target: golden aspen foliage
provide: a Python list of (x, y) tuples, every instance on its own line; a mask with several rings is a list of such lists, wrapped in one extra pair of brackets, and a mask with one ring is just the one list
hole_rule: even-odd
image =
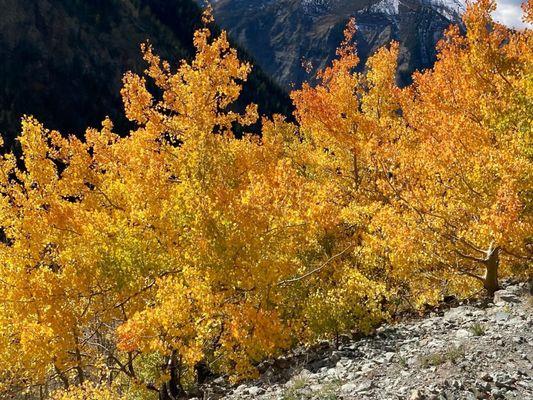
[[(266, 123), (262, 139), (250, 135), (237, 140), (231, 131), (234, 124), (248, 125), (257, 120), (256, 106), (250, 105), (243, 115), (230, 110), (250, 69), (229, 46), (225, 33), (211, 40), (209, 30), (203, 28), (195, 34), (196, 58), (190, 63), (183, 62), (175, 72), (146, 45), (143, 49), (148, 66), (145, 78), (131, 73), (125, 75), (123, 93), (126, 115), (138, 125), (125, 139), (115, 135), (111, 121), (105, 120), (101, 130), (88, 129), (84, 141), (46, 130), (31, 117), (24, 118), (21, 139), (23, 157), (19, 160), (9, 153), (2, 160), (0, 223), (5, 237), (0, 248), (3, 265), (0, 278), (2, 297), (0, 342), (2, 346), (0, 372), (8, 393), (62, 387), (66, 390), (90, 382), (105, 383), (118, 393), (131, 394), (135, 391), (181, 393), (196, 377), (196, 366), (207, 363), (209, 370), (241, 378), (256, 374), (253, 364), (293, 344), (302, 325), (297, 323), (299, 309), (285, 301), (292, 289), (289, 281), (306, 269), (305, 249), (316, 250), (315, 224), (308, 216), (313, 192), (295, 164), (289, 158), (289, 134), (282, 119)], [(153, 96), (147, 88), (147, 78), (153, 81), (162, 95)], [(86, 396), (90, 388), (73, 389), (71, 396)]]
[(490, 15), (495, 5), (488, 1), (481, 1), (469, 7), (464, 17), (466, 35), (460, 34), (458, 27), (452, 27), (439, 45), (438, 61), (433, 69), (415, 75), (413, 84), (401, 90), (395, 84), (397, 45), (393, 43), (389, 49), (382, 49), (369, 59), (366, 74), (354, 72), (357, 58), (350, 43), (354, 23), (349, 25), (338, 59), (318, 77), (322, 80), (315, 88), (307, 85), (292, 95), (302, 136), (312, 151), (306, 150), (302, 159), (321, 189), (330, 195), (325, 199), (336, 211), (336, 226), (350, 228), (335, 239), (338, 246), (347, 241), (357, 248), (358, 270), (386, 285), (388, 295), (409, 295), (417, 305), (436, 301), (445, 293), (467, 295), (480, 286), (492, 293), (498, 288), (498, 275), (527, 274), (531, 259), (531, 179), (532, 61), (531, 30), (514, 31), (494, 22)]
[(464, 16), (466, 35), (461, 35), (456, 27), (450, 28), (445, 39), (440, 43), (438, 60), (432, 70), (415, 75), (413, 84), (404, 91), (402, 102), (403, 117), (409, 127), (409, 144), (403, 157), (405, 185), (411, 186), (403, 194), (405, 207), (410, 210), (417, 227), (418, 243), (414, 253), (424, 258), (429, 273), (445, 278), (452, 291), (467, 294), (482, 284), (488, 292), (494, 292), (499, 287), (498, 277), (520, 272), (517, 268), (522, 266), (522, 273), (527, 273), (531, 265), (532, 216), (531, 209), (531, 190), (533, 167), (531, 155), (533, 108), (533, 38), (531, 30), (515, 31), (493, 21), (490, 14), (495, 8), (495, 2), (483, 0), (469, 6)]
[[(125, 138), (115, 134), (111, 120), (104, 120), (100, 129), (88, 129), (83, 140), (50, 131), (29, 115), (22, 120), (21, 157), (8, 153), (0, 157), (0, 397), (22, 395), (59, 400), (176, 398), (196, 390), (204, 372), (224, 375), (233, 381), (257, 376), (257, 363), (290, 347), (348, 331), (368, 332), (401, 306), (418, 307), (438, 300), (445, 294), (465, 296), (484, 287), (493, 293), (501, 276), (523, 277), (531, 274), (532, 204), (533, 39), (531, 30), (514, 31), (492, 21), (493, 2), (482, 0), (468, 7), (465, 17), (466, 35), (453, 26), (440, 44), (435, 68), (415, 75), (413, 84), (403, 89), (396, 86), (397, 43), (381, 49), (369, 59), (364, 73), (354, 71), (359, 61), (353, 43), (355, 21), (349, 23), (336, 60), (320, 73), (317, 86), (306, 84), (292, 95), (297, 123), (290, 123), (280, 116), (261, 120), (262, 134), (235, 138), (234, 128), (258, 122), (257, 106), (250, 104), (242, 114), (232, 108), (252, 67), (238, 59), (224, 32), (214, 39), (207, 27), (195, 33), (196, 58), (173, 67), (157, 56), (149, 44), (141, 47), (148, 67), (143, 75), (126, 73), (122, 93), (126, 115), (136, 126)], [(526, 17), (531, 21), (531, 1), (524, 6)]]
[(302, 152), (302, 160), (319, 189), (323, 193), (322, 200), (330, 210), (329, 219), (332, 247), (338, 251), (349, 247), (352, 256), (346, 267), (348, 276), (355, 274), (368, 281), (360, 289), (362, 297), (372, 298), (377, 291), (387, 297), (395, 285), (387, 280), (394, 277), (390, 270), (392, 253), (380, 239), (383, 223), (388, 222), (394, 213), (395, 197), (389, 188), (387, 177), (396, 166), (395, 161), (397, 141), (401, 140), (404, 127), (399, 112), (399, 90), (395, 84), (396, 60), (399, 46), (393, 42), (389, 48), (380, 49), (368, 62), (366, 75), (353, 71), (359, 61), (351, 43), (355, 26), (353, 20), (345, 32), (345, 40), (338, 52), (339, 58), (320, 74), (320, 82), (315, 88), (305, 84), (302, 90), (292, 93), (303, 142), (310, 148)]
[(111, 388), (104, 385), (99, 386), (89, 383), (82, 385), (73, 387), (66, 390), (60, 390), (53, 393), (51, 397), (52, 400), (129, 400), (135, 397), (126, 397)]

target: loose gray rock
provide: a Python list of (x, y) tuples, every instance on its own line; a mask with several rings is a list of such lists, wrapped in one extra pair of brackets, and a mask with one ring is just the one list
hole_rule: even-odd
[[(220, 380), (204, 388), (204, 400), (224, 399), (231, 400), (318, 400), (328, 399), (349, 400), (417, 400), (501, 399), (516, 400), (533, 399), (533, 301), (524, 285), (516, 285), (497, 292), (493, 303), (478, 306), (462, 305), (420, 320), (404, 321), (395, 325), (383, 325), (375, 335), (357, 340), (344, 339), (337, 349), (334, 343), (325, 341), (309, 348), (299, 348), (279, 359), (262, 363), (262, 375), (260, 379), (231, 388)], [(220, 390), (226, 390), (221, 396)]]
[(497, 305), (502, 305), (508, 303), (520, 303), (520, 298), (517, 294), (512, 291), (508, 290), (500, 290), (495, 292), (494, 297), (494, 303)]
[(424, 396), (421, 390), (417, 389), (416, 389), (412, 391), (410, 397), (409, 395), (409, 400), (421, 400), (425, 397)]
[(352, 393), (357, 391), (358, 387), (359, 386), (353, 383), (347, 383), (343, 385), (342, 385), (340, 390), (344, 393)]

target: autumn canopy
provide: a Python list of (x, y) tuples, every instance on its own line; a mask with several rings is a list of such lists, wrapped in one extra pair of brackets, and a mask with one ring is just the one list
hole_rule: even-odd
[[(173, 398), (194, 390), (206, 372), (227, 375), (232, 381), (255, 376), (257, 363), (292, 346), (349, 331), (366, 332), (401, 309), (419, 309), (439, 301), (444, 295), (469, 296), (479, 291), (496, 292), (502, 277), (531, 277), (533, 210), (533, 31), (513, 31), (491, 20), (492, 1), (482, 0), (470, 6), (464, 17), (465, 34), (453, 26), (439, 45), (439, 58), (433, 69), (415, 74), (411, 86), (398, 88), (395, 78), (398, 47), (394, 42), (370, 58), (365, 73), (353, 72), (358, 60), (353, 44), (354, 22), (349, 23), (336, 60), (320, 74), (317, 84), (292, 93), (296, 122), (288, 123), (280, 116), (262, 120), (262, 133), (237, 139), (233, 132), (236, 125), (246, 127), (258, 121), (257, 108), (251, 104), (240, 114), (232, 107), (252, 67), (239, 61), (224, 33), (213, 39), (207, 27), (195, 32), (196, 59), (173, 68), (146, 45), (142, 49), (147, 65), (145, 77), (126, 73), (122, 92), (126, 116), (137, 125), (125, 138), (115, 134), (111, 120), (103, 121), (101, 129), (88, 129), (83, 141), (48, 130), (32, 117), (23, 118), (20, 140), (22, 155), (5, 154), (0, 161), (0, 397), (21, 393), (59, 400)], [(524, 8), (532, 22), (531, 2)]]

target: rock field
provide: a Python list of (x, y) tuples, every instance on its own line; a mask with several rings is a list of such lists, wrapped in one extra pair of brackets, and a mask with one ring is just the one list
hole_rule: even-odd
[(355, 340), (344, 338), (336, 345), (325, 341), (312, 348), (300, 349), (284, 357), (264, 363), (261, 367), (262, 374), (259, 380), (234, 387), (225, 386), (221, 378), (211, 383), (205, 390), (204, 399), (313, 400), (383, 399), (428, 400), (512, 399), (533, 400), (533, 298), (523, 283), (509, 286), (504, 290), (497, 291), (493, 303), (476, 303), (432, 312), (426, 317), (380, 327), (374, 335)]

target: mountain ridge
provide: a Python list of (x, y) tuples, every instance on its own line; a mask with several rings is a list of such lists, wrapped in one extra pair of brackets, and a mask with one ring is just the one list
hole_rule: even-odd
[[(460, 16), (465, 7), (462, 0), (257, 0), (219, 0), (212, 3), (216, 20), (233, 38), (250, 52), (260, 66), (280, 84), (287, 89), (300, 86), (302, 82), (312, 79), (318, 70), (323, 69), (335, 56), (335, 51), (342, 38), (343, 29), (350, 17), (354, 17), (358, 28), (355, 39), (362, 62), (361, 69), (366, 59), (378, 49), (394, 40), (399, 41), (400, 49), (398, 74), (400, 83), (409, 83), (413, 71), (431, 67), (436, 57), (436, 44), (450, 24), (461, 24)], [(312, 67), (310, 75), (303, 63)]]
[[(86, 127), (98, 127), (106, 116), (110, 116), (118, 132), (125, 135), (132, 126), (125, 118), (120, 93), (123, 75), (128, 69), (141, 74), (145, 67), (140, 48), (141, 43), (151, 41), (156, 53), (176, 67), (181, 59), (191, 59), (194, 53), (193, 32), (201, 26), (201, 8), (192, 0), (0, 0), (0, 8), (4, 12), (0, 17), (0, 131), (8, 149), (16, 145), (15, 138), (20, 130), (20, 118), (26, 114), (34, 116), (48, 128), (58, 130), (65, 134), (83, 135)], [(258, 102), (260, 114), (288, 113), (290, 103), (287, 95), (258, 67), (254, 67), (244, 87), (240, 101), (241, 108), (250, 102)], [(239, 55), (243, 60), (251, 58), (240, 48)]]

